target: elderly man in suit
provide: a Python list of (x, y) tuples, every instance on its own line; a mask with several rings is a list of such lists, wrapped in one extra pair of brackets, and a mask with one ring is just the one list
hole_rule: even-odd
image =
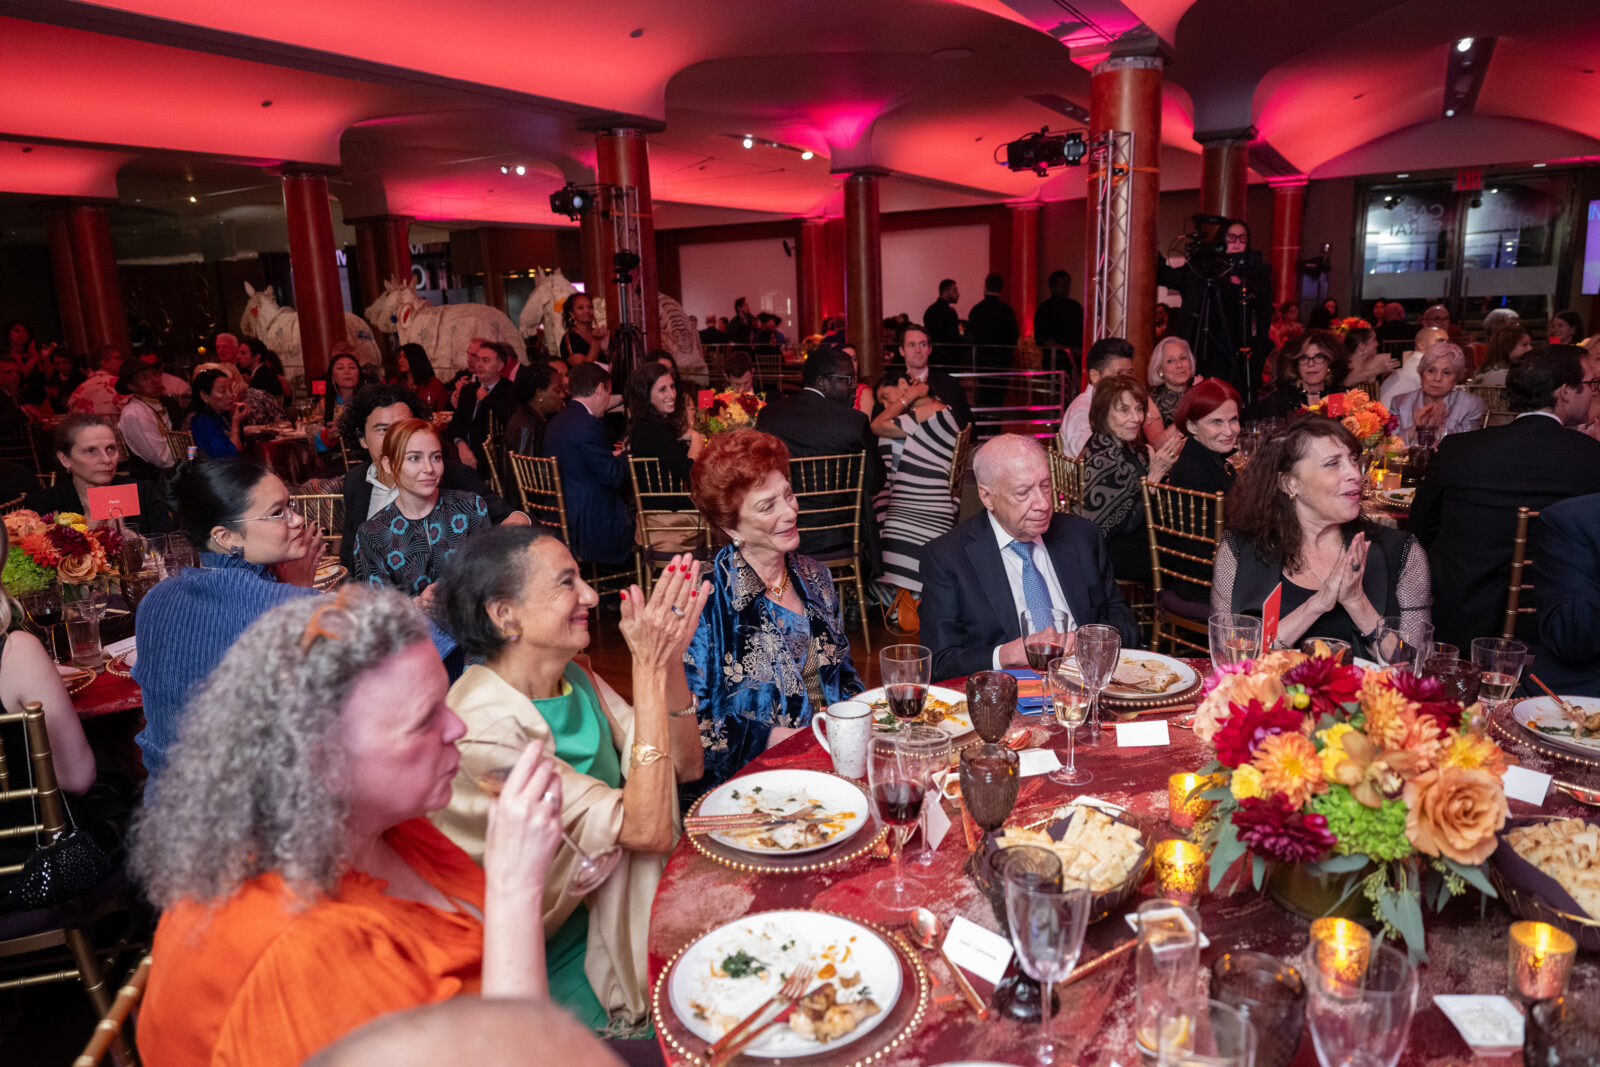
[(1023, 610), (1065, 609), (1071, 627), (1097, 622), (1117, 626), (1125, 649), (1142, 643), (1134, 615), (1117, 588), (1102, 532), (1092, 521), (1054, 511), (1049, 469), (1044, 449), (1034, 439), (1008, 433), (989, 440), (974, 455), (974, 473), (984, 511), (924, 546), (921, 569), (924, 585), (920, 616), (923, 642), (933, 650), (933, 676), (944, 679), (983, 670), (1026, 666), (1021, 619)]

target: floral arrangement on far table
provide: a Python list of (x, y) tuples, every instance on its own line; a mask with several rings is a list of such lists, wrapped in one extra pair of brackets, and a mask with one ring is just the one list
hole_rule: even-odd
[(708, 406), (700, 410), (698, 428), (702, 433), (709, 435), (742, 428), (753, 427), (758, 414), (766, 402), (754, 394), (725, 391), (713, 394)]
[(1371, 324), (1362, 318), (1355, 316), (1350, 316), (1333, 320), (1330, 324), (1329, 330), (1342, 338), (1351, 330), (1371, 328)]
[(1361, 442), (1364, 448), (1371, 449), (1383, 444), (1398, 428), (1398, 420), (1381, 402), (1369, 396), (1364, 390), (1354, 389), (1324, 397), (1318, 404), (1308, 406), (1304, 410), (1337, 419)]
[(22, 509), (4, 515), (4, 523), (12, 547), (0, 578), (13, 595), (19, 596), (49, 588), (58, 580), (66, 585), (86, 585), (114, 571), (121, 547), (121, 534), (113, 527), (91, 527), (82, 514), (59, 512), (41, 517), (36, 511)]
[(1352, 875), (1372, 866), (1364, 878), (1352, 881), (1340, 903), (1360, 888), (1387, 929), (1402, 935), (1415, 958), (1424, 958), (1423, 897), (1436, 909), (1468, 885), (1495, 896), (1483, 869), (1509, 813), (1502, 782), (1508, 757), (1480, 728), (1481, 707), (1448, 700), (1437, 680), (1399, 671), (1368, 670), (1293, 651), (1276, 651), (1211, 675), (1193, 729), (1217, 758), (1200, 773), (1220, 776), (1221, 783), (1201, 796), (1218, 802), (1205, 836), (1213, 849), (1210, 880), (1213, 890), (1236, 860), (1248, 853), (1253, 881), (1260, 889), (1269, 862), (1306, 865), (1314, 875)]

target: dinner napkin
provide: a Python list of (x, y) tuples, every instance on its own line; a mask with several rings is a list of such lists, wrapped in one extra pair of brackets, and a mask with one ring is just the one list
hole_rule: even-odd
[(1045, 695), (1042, 677), (1034, 670), (1017, 668), (1004, 671), (1017, 679), (1018, 685), (1017, 707), (1020, 714), (1041, 714), (1049, 704), (1049, 698)]

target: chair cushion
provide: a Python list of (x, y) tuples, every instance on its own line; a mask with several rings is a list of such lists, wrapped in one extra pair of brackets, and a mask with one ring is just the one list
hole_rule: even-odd
[(1157, 606), (1164, 612), (1189, 620), (1201, 623), (1206, 623), (1213, 611), (1208, 603), (1201, 603), (1185, 599), (1168, 589), (1162, 589), (1157, 598)]

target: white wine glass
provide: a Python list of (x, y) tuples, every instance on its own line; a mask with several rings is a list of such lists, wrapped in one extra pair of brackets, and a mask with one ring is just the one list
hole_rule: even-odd
[(1217, 612), (1208, 617), (1209, 652), (1214, 671), (1259, 657), (1262, 651), (1263, 635), (1263, 620), (1258, 617)]
[(1051, 781), (1067, 785), (1083, 785), (1093, 780), (1092, 773), (1075, 767), (1075, 730), (1087, 720), (1091, 697), (1072, 670), (1066, 657), (1061, 657), (1051, 661), (1044, 675), (1047, 692), (1051, 701), (1054, 717), (1067, 732), (1067, 760), (1065, 766), (1049, 772), (1048, 776)]
[(1065, 1044), (1053, 1036), (1051, 1024), (1054, 985), (1072, 971), (1081, 951), (1093, 894), (1087, 886), (1074, 886), (1051, 890), (1026, 872), (1007, 872), (1003, 877), (1009, 931), (1022, 971), (1041, 984), (1041, 1033), (1035, 1062), (1042, 1067), (1058, 1067), (1069, 1063)]
[[(532, 740), (522, 723), (513, 717), (505, 717), (492, 723), (479, 734), (458, 742), (461, 758), (459, 772), (490, 797), (498, 798), (510, 771)], [(621, 860), (621, 848), (613, 846), (595, 855), (586, 852), (562, 829), (561, 840), (573, 852), (576, 862), (569, 886), (574, 895), (585, 896), (604, 883)]]
[(1100, 709), (1101, 692), (1109, 684), (1119, 662), (1121, 647), (1121, 634), (1116, 627), (1105, 624), (1090, 624), (1077, 628), (1075, 656), (1084, 688), (1091, 696), (1087, 720), (1086, 746), (1098, 746), (1101, 726)]
[(1510, 698), (1518, 683), (1527, 656), (1528, 645), (1514, 640), (1497, 638), (1473, 638), (1470, 649), (1473, 664), (1480, 672), (1479, 696), (1491, 713)]
[(1405, 954), (1391, 945), (1378, 945), (1372, 950), (1365, 974), (1355, 983), (1338, 974), (1324, 974), (1320, 968), (1311, 968), (1307, 1019), (1321, 1067), (1394, 1067), (1405, 1047), (1418, 995), (1417, 973)]

